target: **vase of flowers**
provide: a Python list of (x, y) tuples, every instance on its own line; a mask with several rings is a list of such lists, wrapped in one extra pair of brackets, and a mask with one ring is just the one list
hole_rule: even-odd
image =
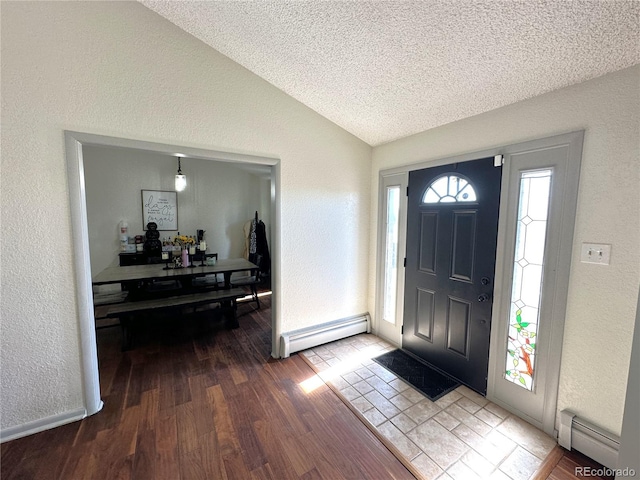
[(194, 245), (196, 240), (191, 236), (181, 235), (178, 231), (178, 235), (174, 239), (173, 244), (174, 248), (173, 252), (174, 264), (174, 268), (181, 268), (189, 266), (188, 254), (189, 256), (189, 246)]

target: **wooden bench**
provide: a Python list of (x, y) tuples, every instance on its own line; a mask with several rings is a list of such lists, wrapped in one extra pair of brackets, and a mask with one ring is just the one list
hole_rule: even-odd
[(123, 333), (123, 351), (132, 346), (132, 336), (129, 328), (132, 317), (136, 315), (186, 307), (193, 307), (220, 302), (228, 315), (231, 328), (239, 328), (236, 314), (237, 304), (237, 299), (245, 296), (249, 293), (243, 288), (231, 288), (233, 289), (213, 290), (161, 298), (156, 298), (125, 302), (111, 305), (106, 312), (106, 318), (119, 318)]

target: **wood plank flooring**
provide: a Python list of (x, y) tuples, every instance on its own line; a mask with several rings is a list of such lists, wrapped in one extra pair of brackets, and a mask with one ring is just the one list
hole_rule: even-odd
[[(577, 451), (568, 451), (559, 447), (562, 450), (563, 454), (547, 478), (549, 480), (572, 480), (578, 478), (586, 478), (598, 480), (613, 480), (615, 476), (597, 475), (596, 472), (601, 471), (605, 473), (606, 469), (601, 465)], [(577, 472), (587, 473), (586, 468), (590, 469), (586, 475), (577, 474)]]
[[(161, 323), (156, 332), (138, 336), (135, 349), (120, 353), (121, 336), (118, 328), (98, 329), (98, 343), (101, 391), (105, 406), (101, 412), (84, 420), (2, 444), (0, 450), (0, 478), (5, 479), (92, 479), (161, 479), (179, 480), (218, 479), (409, 479), (414, 477), (325, 385), (305, 394), (298, 384), (314, 375), (313, 371), (296, 355), (284, 360), (271, 360), (270, 296), (260, 298), (264, 308), (255, 312), (253, 303), (240, 304), (238, 330), (226, 330), (217, 321), (215, 312), (207, 311), (181, 319), (179, 328), (169, 319)], [(574, 468), (579, 465), (598, 466), (580, 454), (565, 451), (549, 464), (549, 478), (555, 480), (575, 479)]]
[(121, 353), (119, 328), (100, 329), (98, 333), (101, 392), (105, 405), (101, 412), (82, 421), (5, 443), (1, 447), (1, 479), (136, 479), (281, 479), (414, 478), (405, 468), (326, 386), (322, 386), (310, 393), (304, 393), (299, 384), (313, 375), (313, 371), (297, 356), (278, 361), (270, 359), (271, 336), (270, 297), (261, 297), (263, 308), (254, 312), (254, 303), (241, 304), (238, 309), (240, 329), (226, 330), (201, 317), (211, 317), (212, 312), (193, 316), (177, 331), (168, 320), (157, 334), (140, 335), (134, 350)]

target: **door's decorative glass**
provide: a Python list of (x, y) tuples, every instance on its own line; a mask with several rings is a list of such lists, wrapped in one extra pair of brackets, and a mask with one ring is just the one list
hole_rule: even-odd
[(546, 239), (549, 199), (552, 174), (552, 170), (539, 170), (522, 173), (521, 177), (516, 234), (513, 277), (507, 345), (505, 378), (510, 381), (531, 391), (534, 386), (536, 351), (536, 339), (538, 330), (541, 299), (542, 277)]
[(390, 186), (387, 189), (386, 208), (387, 206), (386, 219), (386, 224), (385, 239), (386, 237), (385, 253), (383, 311), (383, 319), (388, 322), (395, 324), (396, 318), (396, 303), (397, 281), (398, 268), (397, 264), (398, 250), (399, 221), (400, 201), (400, 186)]
[(423, 197), (423, 203), (444, 203), (467, 202), (475, 202), (477, 199), (475, 190), (468, 180), (454, 175), (446, 175), (438, 178), (427, 188)]

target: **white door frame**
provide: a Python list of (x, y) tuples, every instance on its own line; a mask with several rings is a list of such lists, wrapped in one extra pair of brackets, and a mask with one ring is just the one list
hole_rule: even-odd
[[(488, 379), (487, 398), (528, 421), (552, 436), (557, 436), (554, 428), (565, 312), (569, 278), (581, 157), (584, 132), (579, 131), (512, 145), (496, 147), (491, 149), (417, 163), (380, 171), (379, 176), (379, 197), (383, 196), (385, 189), (385, 179), (397, 175), (408, 175), (410, 171), (501, 155), (505, 160), (503, 167), (495, 278)], [(544, 415), (538, 419), (531, 418), (518, 409), (518, 405), (497, 386), (501, 381), (504, 368), (506, 345), (498, 344), (508, 324), (504, 311), (504, 305), (510, 300), (511, 276), (504, 273), (511, 268), (510, 259), (504, 259), (512, 249), (516, 239), (508, 233), (513, 230), (513, 222), (507, 218), (511, 210), (509, 206), (517, 205), (519, 190), (513, 186), (512, 168), (519, 168), (518, 152), (556, 147), (567, 144), (566, 172), (561, 199), (557, 199), (562, 220), (557, 244), (550, 246), (556, 250), (554, 267), (545, 272), (544, 281), (555, 285), (555, 295), (543, 299), (548, 308), (553, 311), (553, 329), (547, 362), (548, 373), (545, 378), (544, 401)], [(395, 344), (400, 344), (397, 339), (385, 337), (381, 328), (382, 304), (381, 298), (384, 279), (384, 216), (386, 212), (380, 199), (378, 214), (378, 236), (376, 292), (376, 314), (374, 320), (374, 332)], [(398, 287), (398, 299), (404, 299), (404, 280)], [(406, 239), (406, 221), (400, 225), (400, 235)], [(406, 199), (401, 204), (405, 220), (407, 204)]]
[[(378, 321), (375, 328), (377, 334), (397, 347), (401, 346), (402, 338), (402, 323), (404, 308), (404, 275), (403, 260), (406, 255), (406, 226), (408, 171), (386, 175), (382, 171), (380, 177), (378, 211), (379, 211), (377, 257), (376, 309)], [(387, 187), (399, 186), (400, 190), (400, 210), (398, 218), (399, 225), (398, 240), (398, 248), (396, 262), (398, 269), (396, 292), (396, 304), (394, 322), (392, 323), (384, 319), (384, 293), (386, 238), (386, 228), (387, 198), (386, 193)]]
[(281, 284), (280, 273), (280, 253), (281, 243), (279, 226), (281, 217), (280, 198), (280, 160), (276, 158), (210, 150), (180, 145), (173, 145), (69, 131), (65, 131), (65, 142), (74, 252), (74, 262), (76, 282), (76, 300), (78, 305), (81, 365), (85, 406), (87, 415), (92, 415), (101, 410), (103, 404), (100, 395), (92, 284), (90, 263), (83, 154), (82, 149), (84, 145), (116, 147), (173, 155), (178, 152), (192, 158), (238, 163), (250, 163), (271, 166), (271, 216), (273, 241), (271, 254), (273, 291), (272, 306), (272, 357), (279, 358), (281, 327), (279, 294)]

